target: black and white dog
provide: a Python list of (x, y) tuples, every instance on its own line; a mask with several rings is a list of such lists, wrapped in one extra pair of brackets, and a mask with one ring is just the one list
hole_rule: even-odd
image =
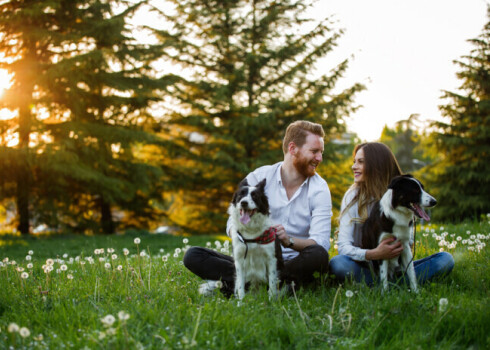
[[(380, 242), (389, 237), (393, 236), (403, 244), (403, 250), (400, 257), (380, 262), (379, 271), (381, 281), (384, 290), (388, 289), (388, 278), (393, 277), (394, 271), (399, 265), (399, 259), (400, 259), (402, 271), (406, 272), (408, 277), (411, 290), (417, 292), (417, 284), (410, 245), (411, 231), (414, 224), (414, 214), (418, 217), (423, 219), (429, 222), (429, 217), (423, 209), (425, 207), (432, 207), (436, 205), (436, 200), (424, 190), (424, 188), (420, 181), (408, 174), (393, 178), (381, 200), (375, 203), (367, 220), (364, 222), (362, 232), (362, 244), (364, 249), (373, 249), (377, 247)], [(373, 262), (377, 269), (377, 262)]]
[(245, 286), (249, 281), (253, 287), (261, 283), (268, 283), (270, 299), (276, 295), (278, 286), (278, 269), (283, 265), (281, 249), (274, 230), (271, 226), (269, 215), (269, 205), (265, 190), (266, 180), (264, 179), (255, 186), (250, 186), (245, 178), (238, 186), (228, 210), (232, 222), (230, 233), (232, 240), (234, 261), (236, 270), (235, 283), (235, 294), (241, 301), (245, 294)]

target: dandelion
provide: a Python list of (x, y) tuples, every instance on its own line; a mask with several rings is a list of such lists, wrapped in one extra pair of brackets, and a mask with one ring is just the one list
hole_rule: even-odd
[(351, 290), (347, 290), (345, 294), (347, 298), (351, 298), (354, 294)]
[(223, 284), (221, 280), (219, 280), (215, 282), (215, 284), (216, 288), (221, 289), (223, 286)]
[(180, 248), (176, 248), (175, 251), (175, 252), (177, 255), (181, 253), (181, 249)]
[(119, 320), (124, 321), (128, 320), (130, 317), (130, 315), (124, 311), (120, 311), (119, 313), (118, 311), (118, 316)]
[(60, 270), (62, 271), (66, 271), (67, 269), (67, 265), (64, 264), (60, 266)]
[(25, 261), (31, 261), (32, 259), (31, 255), (27, 255), (25, 259), (27, 260)]
[(15, 323), (11, 323), (9, 324), (7, 329), (9, 333), (14, 333), (19, 331), (19, 326)]
[(105, 327), (110, 327), (114, 324), (115, 320), (116, 320), (114, 316), (109, 314), (110, 315), (106, 315), (103, 319), (102, 317), (101, 321)]
[(104, 262), (105, 260), (105, 258), (104, 257), (100, 257), (99, 260), (99, 262)]
[(67, 277), (70, 281), (71, 280), (74, 278), (73, 275), (69, 274), (68, 273)]
[(115, 329), (111, 327), (112, 328), (108, 328), (106, 331), (106, 334), (110, 336), (115, 335), (116, 333), (116, 329)]
[(111, 268), (111, 264), (109, 263), (105, 263), (104, 267), (107, 269), (110, 269)]
[(164, 249), (162, 248), (160, 248), (159, 252), (162, 253), (164, 253)]
[(140, 238), (135, 238), (134, 240), (134, 244), (138, 245), (138, 243), (139, 245), (141, 241)]
[(115, 254), (114, 253), (111, 257), (112, 261), (113, 260), (117, 259), (117, 255)]
[(114, 251), (114, 248), (109, 248), (108, 247), (107, 252), (110, 254), (114, 253), (115, 249)]
[(126, 257), (129, 253), (129, 250), (127, 248), (123, 248), (123, 253)]
[(439, 303), (439, 312), (443, 312), (447, 309), (448, 303), (448, 299), (446, 298), (440, 298)]
[(35, 253), (31, 250), (29, 250), (28, 253), (29, 255), (33, 255)]
[(162, 257), (162, 261), (165, 262), (167, 262), (168, 258), (169, 257), (165, 255), (165, 256)]
[(54, 260), (52, 259), (47, 259), (46, 261), (46, 265), (50, 266), (54, 265)]
[(33, 265), (34, 264), (31, 263), (27, 264), (27, 268), (30, 269), (34, 268), (33, 267)]
[(27, 279), (29, 276), (30, 275), (26, 272), (22, 272), (21, 277), (23, 279)]
[(28, 328), (24, 327), (23, 327), (19, 329), (19, 333), (21, 336), (21, 337), (25, 338), (30, 336), (30, 332)]
[(64, 255), (63, 253), (63, 258), (66, 259), (68, 258), (68, 254), (66, 252)]
[(186, 244), (190, 241), (186, 238), (184, 238), (183, 241), (184, 244)]
[(40, 335), (33, 337), (34, 340), (38, 341), (42, 341), (44, 338), (42, 334), (38, 334)]
[(462, 239), (461, 235), (460, 237), (459, 235), (457, 238), (457, 241), (461, 241)]
[(117, 268), (117, 270), (122, 271), (123, 268), (122, 265), (118, 265)]
[(15, 269), (19, 272), (23, 272), (24, 270), (24, 268), (22, 267), (18, 267)]
[(173, 257), (176, 258), (178, 258), (179, 255), (176, 253), (174, 253)]

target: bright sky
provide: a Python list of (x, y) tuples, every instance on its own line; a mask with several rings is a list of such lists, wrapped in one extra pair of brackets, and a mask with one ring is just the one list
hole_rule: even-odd
[(373, 141), (378, 139), (385, 124), (391, 127), (399, 120), (407, 119), (411, 114), (418, 113), (421, 120), (440, 119), (439, 105), (444, 104), (441, 98), (442, 90), (456, 91), (461, 84), (455, 75), (460, 69), (452, 61), (469, 54), (473, 47), (466, 41), (480, 35), (487, 20), (487, 0), (320, 0), (315, 7), (314, 15), (321, 17), (331, 15), (338, 21), (336, 28), (345, 28), (345, 33), (340, 39), (338, 47), (329, 54), (335, 58), (326, 61), (326, 68), (330, 70), (335, 59), (339, 62), (354, 55), (342, 85), (350, 86), (355, 82), (364, 83), (368, 89), (358, 95), (356, 102), (364, 106), (348, 120), (348, 128), (364, 140)]

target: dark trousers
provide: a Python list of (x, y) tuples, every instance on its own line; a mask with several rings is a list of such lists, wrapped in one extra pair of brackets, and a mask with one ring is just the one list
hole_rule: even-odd
[[(205, 280), (221, 280), (223, 283), (222, 291), (228, 295), (234, 291), (235, 268), (234, 261), (232, 257), (204, 247), (191, 247), (186, 251), (183, 261), (185, 266), (193, 273)], [(328, 253), (322, 246), (316, 245), (311, 245), (302, 250), (295, 258), (284, 261), (284, 266), (279, 272), (279, 278), (281, 282), (286, 283), (294, 282), (296, 286), (303, 286), (315, 282), (315, 280), (321, 281), (320, 277), (328, 272), (328, 264), (329, 258)]]

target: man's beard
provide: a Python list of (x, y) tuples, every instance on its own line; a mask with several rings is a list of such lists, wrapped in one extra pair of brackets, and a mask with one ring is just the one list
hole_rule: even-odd
[(314, 175), (315, 175), (315, 169), (311, 170), (310, 170), (309, 166), (311, 163), (311, 161), (299, 154), (299, 155), (293, 158), (293, 164), (298, 172), (302, 175), (308, 178)]

